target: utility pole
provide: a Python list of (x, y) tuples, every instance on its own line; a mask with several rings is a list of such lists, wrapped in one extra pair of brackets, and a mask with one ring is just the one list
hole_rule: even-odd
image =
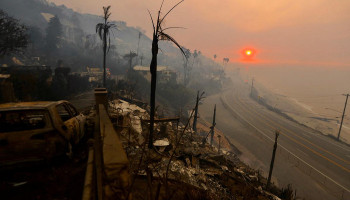
[(140, 65), (142, 66), (143, 54), (141, 54), (140, 61), (141, 61)]
[(279, 134), (280, 134), (279, 131), (276, 131), (275, 134), (275, 141), (273, 149), (272, 157), (270, 165), (269, 174), (266, 187), (266, 191), (269, 188), (271, 180), (272, 173), (274, 165), (275, 155), (277, 147), (277, 142)]
[(254, 78), (252, 78), (251, 89), (251, 96), (253, 96), (253, 92), (254, 82)]
[(346, 99), (343, 112), (340, 126), (337, 138), (338, 142), (340, 139), (340, 135), (342, 127), (343, 121), (345, 114), (347, 103), (349, 95), (350, 94), (346, 94)]
[(216, 122), (216, 105), (215, 103), (214, 109), (213, 120), (211, 128), (210, 126), (211, 131), (210, 129), (211, 133), (211, 136), (210, 145), (213, 145), (213, 139), (215, 130), (214, 132), (215, 128)]

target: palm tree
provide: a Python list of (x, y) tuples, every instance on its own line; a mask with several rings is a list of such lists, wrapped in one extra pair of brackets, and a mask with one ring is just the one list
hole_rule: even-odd
[(139, 32), (138, 37), (138, 41), (137, 50), (136, 55), (137, 53), (136, 64), (138, 64), (139, 48), (140, 41), (142, 34), (143, 33)]
[(153, 28), (152, 54), (152, 58), (150, 66), (151, 78), (151, 89), (150, 104), (151, 108), (150, 113), (150, 129), (148, 141), (148, 147), (151, 148), (153, 147), (153, 138), (155, 110), (155, 97), (156, 87), (157, 65), (157, 56), (159, 48), (158, 45), (159, 40), (166, 40), (170, 41), (176, 45), (181, 51), (184, 56), (185, 56), (185, 54), (183, 50), (177, 41), (171, 36), (164, 32), (166, 30), (176, 28), (182, 28), (180, 27), (172, 27), (164, 28), (163, 25), (164, 20), (171, 11), (181, 3), (185, 0), (182, 0), (179, 2), (168, 11), (165, 15), (161, 17), (161, 12), (164, 1), (165, 0), (163, 0), (160, 9), (158, 10), (158, 14), (156, 24), (152, 17), (151, 13), (148, 11), (152, 22)]
[[(110, 33), (111, 29), (118, 27), (115, 24), (108, 22), (108, 20), (111, 14), (109, 10), (110, 10), (111, 6), (107, 6), (109, 7), (103, 7), (104, 14), (103, 19), (104, 19), (104, 23), (98, 23), (96, 26), (96, 34), (97, 32), (100, 38), (103, 42), (103, 87), (106, 87), (106, 54), (108, 53), (110, 46)], [(108, 44), (107, 41), (107, 37), (108, 39)], [(107, 48), (108, 46), (108, 50)]]
[(189, 68), (190, 66), (188, 64), (188, 60), (191, 56), (191, 54), (190, 50), (185, 48), (184, 46), (183, 49), (184, 53), (185, 51), (185, 57), (186, 59), (184, 61), (184, 85), (186, 86), (188, 83), (189, 77), (189, 73), (190, 69)]
[(229, 58), (223, 58), (223, 66), (226, 62), (226, 65), (229, 61)]
[(137, 53), (136, 53), (132, 51), (129, 52), (131, 53), (126, 54), (122, 57), (125, 57), (123, 58), (129, 61), (129, 71), (133, 70), (132, 69), (132, 59), (137, 56)]

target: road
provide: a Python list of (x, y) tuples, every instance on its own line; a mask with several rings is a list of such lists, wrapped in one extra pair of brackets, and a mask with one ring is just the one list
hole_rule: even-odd
[(206, 98), (203, 104), (200, 108), (201, 117), (208, 121), (211, 121), (213, 105), (217, 103), (217, 128), (224, 132), (230, 140), (242, 153), (239, 158), (252, 167), (261, 170), (266, 177), (269, 166), (272, 152), (275, 130), (280, 130), (279, 144), (277, 151), (272, 181), (283, 188), (292, 183), (293, 188), (297, 190), (297, 195), (306, 199), (328, 200), (337, 199), (350, 199), (350, 147), (346, 145), (339, 143), (309, 128), (296, 123), (285, 118), (276, 113), (269, 110), (249, 97), (250, 86), (239, 81), (235, 81), (233, 85), (220, 94), (214, 95)]
[(93, 90), (89, 90), (89, 91), (84, 92), (73, 97), (68, 100), (69, 101), (77, 108), (79, 112), (86, 111), (84, 112), (90, 111), (91, 107), (94, 106), (95, 102), (94, 92)]

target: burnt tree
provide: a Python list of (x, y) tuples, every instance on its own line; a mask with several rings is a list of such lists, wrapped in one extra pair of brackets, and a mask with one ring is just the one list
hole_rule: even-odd
[(149, 148), (153, 148), (153, 136), (154, 128), (155, 106), (155, 96), (156, 90), (157, 68), (157, 57), (159, 48), (158, 45), (159, 40), (166, 40), (170, 41), (176, 45), (181, 51), (184, 56), (185, 54), (183, 50), (177, 41), (171, 36), (164, 32), (166, 30), (176, 28), (181, 28), (179, 27), (172, 27), (164, 28), (163, 26), (164, 20), (173, 9), (183, 2), (183, 0), (179, 2), (168, 11), (165, 15), (161, 17), (161, 12), (164, 1), (165, 0), (163, 0), (159, 10), (158, 11), (157, 19), (155, 22), (150, 12), (149, 13), (152, 22), (153, 30), (152, 53), (152, 58), (150, 66), (151, 80), (151, 85), (150, 106), (151, 106), (150, 113), (150, 129), (148, 141), (148, 146)]

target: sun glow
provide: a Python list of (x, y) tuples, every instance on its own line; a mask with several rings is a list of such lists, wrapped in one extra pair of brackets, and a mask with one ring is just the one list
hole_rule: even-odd
[(247, 47), (247, 48), (242, 49), (240, 52), (242, 56), (241, 59), (244, 61), (255, 61), (255, 58), (257, 51), (256, 49), (251, 47)]

